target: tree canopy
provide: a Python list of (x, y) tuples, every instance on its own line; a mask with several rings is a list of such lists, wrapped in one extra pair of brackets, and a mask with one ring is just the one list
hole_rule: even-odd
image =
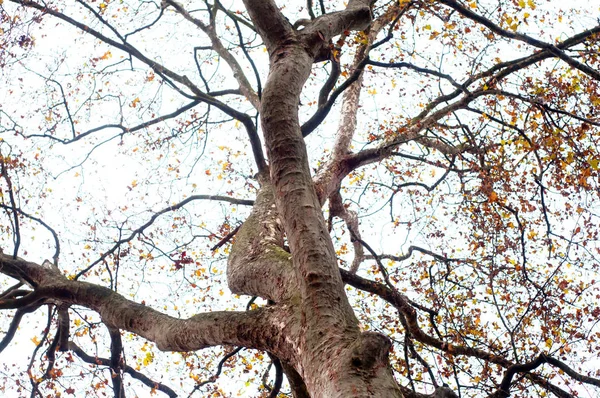
[(59, 1), (0, 0), (0, 391), (7, 396), (133, 396), (456, 397), (598, 396), (600, 384), (599, 190), (600, 186), (600, 7), (592, 1), (506, 0), (283, 1), (265, 0)]

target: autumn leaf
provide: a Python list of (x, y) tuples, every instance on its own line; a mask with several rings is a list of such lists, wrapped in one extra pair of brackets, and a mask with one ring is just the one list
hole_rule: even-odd
[(111, 51), (107, 51), (100, 57), (99, 58), (99, 59), (104, 60), (106, 60), (112, 57), (112, 55)]
[(142, 362), (144, 366), (148, 366), (150, 364), (154, 361), (154, 353), (148, 351), (144, 357)]

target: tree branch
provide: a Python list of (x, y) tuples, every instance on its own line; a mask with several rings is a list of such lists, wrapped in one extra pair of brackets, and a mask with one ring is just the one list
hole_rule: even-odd
[[(440, 2), (454, 9), (464, 16), (476, 22), (485, 26), (493, 32), (507, 38), (518, 40), (538, 48), (549, 51), (552, 54), (574, 68), (579, 70), (596, 80), (600, 81), (600, 72), (588, 66), (577, 61), (563, 52), (560, 48), (552, 44), (535, 39), (527, 35), (503, 29), (488, 19), (472, 11), (455, 0), (440, 0)], [(594, 29), (600, 28), (600, 24), (599, 26)]]
[(56, 268), (48, 268), (19, 258), (15, 259), (8, 255), (0, 254), (0, 273), (10, 276), (16, 275), (26, 275), (36, 288), (33, 292), (16, 303), (5, 299), (0, 301), (0, 308), (7, 308), (35, 303), (41, 300), (54, 300), (67, 305), (80, 305), (98, 312), (105, 324), (109, 327), (127, 330), (157, 344), (159, 349), (165, 351), (192, 351), (218, 345), (235, 345), (277, 352), (270, 343), (280, 335), (282, 326), (276, 323), (277, 310), (273, 306), (246, 312), (212, 312), (195, 315), (188, 319), (180, 319), (169, 316), (142, 304), (136, 303), (105, 287), (89, 283), (66, 279)]
[[(138, 380), (148, 387), (163, 392), (171, 398), (176, 398), (178, 395), (169, 387), (161, 383), (152, 380), (142, 373), (127, 365), (124, 365), (123, 371), (135, 379)], [(85, 362), (90, 364), (111, 367), (111, 360), (106, 358), (94, 357), (89, 355), (74, 342), (69, 342), (69, 349), (72, 351)]]
[[(239, 85), (241, 93), (245, 96), (255, 109), (260, 109), (260, 100), (258, 96), (247, 79), (240, 64), (231, 53), (223, 45), (216, 31), (212, 17), (209, 26), (198, 19), (193, 17), (180, 3), (172, 0), (165, 0), (166, 3), (174, 8), (176, 12), (183, 16), (187, 20), (202, 30), (208, 37), (212, 44), (211, 48), (221, 57), (225, 60), (233, 72), (234, 77), (237, 81)], [(218, 9), (224, 9), (221, 5)], [(237, 27), (237, 20), (234, 20)]]
[(163, 209), (157, 212), (144, 224), (135, 230), (126, 238), (118, 240), (109, 250), (104, 253), (87, 267), (77, 273), (74, 279), (78, 279), (98, 264), (104, 261), (109, 256), (116, 252), (119, 247), (123, 244), (132, 241), (135, 237), (140, 235), (155, 222), (157, 218), (166, 213), (180, 209), (189, 203), (196, 200), (208, 200), (223, 201), (239, 205), (248, 205), (250, 206), (254, 204), (253, 200), (238, 199), (226, 196), (214, 195), (193, 195), (176, 204)]

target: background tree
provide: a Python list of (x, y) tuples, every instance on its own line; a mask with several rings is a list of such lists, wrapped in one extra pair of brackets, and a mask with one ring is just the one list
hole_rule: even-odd
[(6, 395), (59, 396), (111, 393), (118, 397), (153, 394), (210, 396), (291, 394), (296, 397), (421, 397), (594, 396), (598, 395), (598, 208), (600, 83), (598, 5), (582, 1), (565, 10), (544, 0), (424, 1), (275, 2), (270, 0), (221, 1), (90, 1), (56, 2), (0, 0), (2, 84), (0, 106), (3, 253), (0, 257), (3, 361), (0, 388)]

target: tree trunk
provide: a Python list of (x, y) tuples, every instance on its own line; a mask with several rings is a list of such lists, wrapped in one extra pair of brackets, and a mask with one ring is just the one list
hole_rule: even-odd
[(299, 323), (290, 326), (289, 344), (282, 345), (283, 352), (275, 353), (292, 365), (303, 379), (311, 397), (402, 397), (389, 369), (388, 354), (391, 345), (386, 337), (375, 333), (361, 333), (358, 322), (348, 301), (337, 265), (337, 259), (310, 173), (306, 148), (300, 127), (298, 109), (300, 94), (316, 59), (322, 55), (332, 37), (347, 29), (362, 29), (370, 23), (369, 2), (351, 1), (346, 11), (325, 15), (315, 20), (301, 31), (296, 31), (280, 13), (272, 1), (248, 1), (245, 4), (268, 49), (270, 57), (270, 72), (262, 95), (261, 118), (270, 166), (270, 182), (263, 184), (263, 190), (272, 183), (276, 207), (290, 246), (293, 278), (297, 286), (296, 297), (290, 297), (289, 303), (298, 315), (292, 319)]

